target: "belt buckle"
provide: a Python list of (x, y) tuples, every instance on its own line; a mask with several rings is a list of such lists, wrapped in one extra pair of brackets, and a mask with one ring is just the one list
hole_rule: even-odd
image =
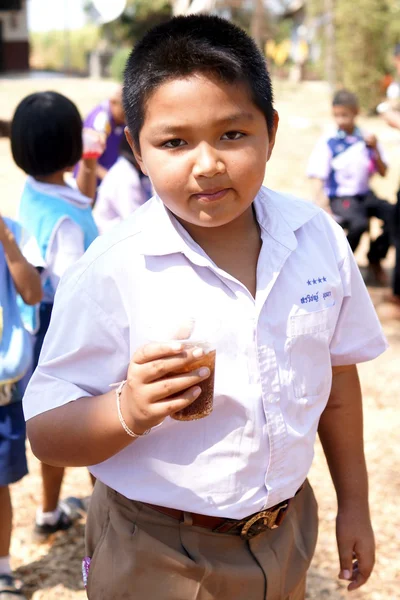
[[(245, 522), (241, 530), (240, 535), (243, 539), (250, 539), (268, 529), (272, 530), (278, 528), (281, 524), (288, 507), (289, 503), (287, 502), (273, 510), (265, 510), (261, 511)], [(252, 529), (254, 525), (256, 529)]]

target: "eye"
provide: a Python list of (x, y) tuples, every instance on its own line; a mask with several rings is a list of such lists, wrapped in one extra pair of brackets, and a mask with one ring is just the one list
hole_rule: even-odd
[(170, 140), (162, 144), (162, 147), (169, 148), (177, 148), (182, 146), (186, 144), (186, 143), (184, 140), (177, 138)]
[(242, 133), (237, 131), (230, 131), (228, 132), (227, 132), (221, 136), (221, 139), (236, 140), (240, 139), (246, 135)]

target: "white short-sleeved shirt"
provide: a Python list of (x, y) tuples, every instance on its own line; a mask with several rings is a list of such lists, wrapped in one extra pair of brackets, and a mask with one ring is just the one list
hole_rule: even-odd
[[(375, 151), (367, 146), (364, 140), (366, 134), (357, 127), (353, 134), (346, 134), (343, 130), (331, 129), (319, 139), (308, 161), (307, 172), (308, 177), (324, 180), (324, 189), (328, 198), (364, 195), (368, 192), (370, 187), (369, 182), (372, 175), (377, 172), (377, 165)], [(382, 146), (378, 143), (377, 147), (382, 161), (387, 165), (387, 160)]]
[[(42, 276), (43, 282), (49, 276), (53, 289), (57, 289), (61, 277), (67, 269), (79, 259), (85, 253), (84, 238), (84, 234), (81, 227), (72, 220), (69, 216), (66, 216), (58, 222), (53, 232), (47, 248), (46, 255), (43, 259), (45, 271)], [(75, 187), (68, 185), (63, 186), (59, 185), (40, 182), (31, 177), (27, 178), (31, 186), (42, 193), (61, 198), (69, 202), (86, 206), (91, 204), (92, 200), (88, 197), (84, 195)], [(44, 290), (43, 302), (53, 303), (54, 296), (49, 290)]]
[(148, 197), (141, 183), (141, 179), (137, 170), (126, 158), (120, 156), (116, 163), (107, 172), (98, 189), (97, 200), (93, 211), (93, 215), (100, 233), (103, 233), (113, 226), (129, 216), (138, 208), (145, 203)]
[(56, 295), (55, 308), (38, 367), (25, 395), (24, 408), (27, 419), (85, 396), (106, 393), (111, 383), (125, 379), (129, 361), (135, 350), (148, 340), (148, 329), (169, 314), (217, 317), (220, 321), (215, 378), (214, 410), (211, 415), (198, 421), (180, 422), (167, 418), (162, 425), (106, 461), (89, 469), (96, 477), (128, 498), (203, 514), (240, 518), (293, 496), (306, 477), (311, 464), (319, 418), (326, 405), (331, 388), (332, 366), (357, 363), (377, 357), (387, 346), (371, 301), (341, 228), (329, 216), (311, 204), (262, 188), (254, 203), (263, 241), (257, 268), (257, 290), (255, 299), (240, 282), (216, 266), (157, 198), (150, 200), (126, 221), (95, 241), (79, 262), (63, 278)]

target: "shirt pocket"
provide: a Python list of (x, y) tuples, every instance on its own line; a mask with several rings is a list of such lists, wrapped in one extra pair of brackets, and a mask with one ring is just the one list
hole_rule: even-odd
[(290, 347), (290, 368), (295, 397), (300, 398), (319, 396), (330, 390), (332, 379), (330, 349), (331, 330), (334, 326), (334, 314), (331, 308), (326, 308), (319, 311), (291, 316), (289, 325)]

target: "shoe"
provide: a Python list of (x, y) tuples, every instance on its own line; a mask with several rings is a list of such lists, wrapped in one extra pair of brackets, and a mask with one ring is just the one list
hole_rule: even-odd
[(12, 575), (4, 574), (0, 576), (0, 600), (26, 600), (26, 598), (22, 592), (22, 584), (19, 580), (18, 582)]
[(85, 518), (87, 516), (90, 500), (90, 496), (83, 498), (69, 497), (59, 503), (60, 508), (67, 514), (72, 521), (74, 521), (81, 518)]
[[(46, 524), (42, 525), (35, 523), (33, 534), (33, 541), (38, 542), (43, 542), (47, 541), (50, 536), (55, 533), (59, 531), (66, 531), (71, 527), (73, 523), (72, 519), (68, 516), (64, 510), (61, 510), (60, 516), (57, 522), (53, 525)], [(0, 600), (2, 600), (1, 596)]]

